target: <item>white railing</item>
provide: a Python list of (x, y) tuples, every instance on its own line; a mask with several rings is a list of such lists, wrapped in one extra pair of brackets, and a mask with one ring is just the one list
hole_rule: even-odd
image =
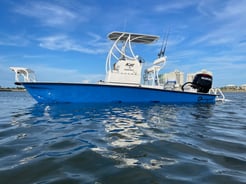
[(34, 71), (30, 69), (21, 67), (10, 67), (11, 70), (15, 72), (15, 82), (36, 82), (36, 77)]
[(217, 101), (225, 102), (223, 101), (225, 101), (225, 97), (222, 91), (220, 90), (222, 89), (217, 88), (213, 88), (211, 89), (210, 89), (209, 93), (212, 94), (217, 95), (216, 100)]

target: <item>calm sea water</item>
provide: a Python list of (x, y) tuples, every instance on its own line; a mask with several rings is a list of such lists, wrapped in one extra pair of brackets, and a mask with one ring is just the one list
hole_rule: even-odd
[(63, 184), (80, 183), (105, 184), (138, 183), (144, 184), (173, 183), (246, 183), (246, 93), (226, 93), (226, 97), (231, 100), (213, 105), (174, 105), (152, 104), (86, 104), (67, 104), (45, 105), (37, 104), (26, 92), (0, 92), (0, 183), (21, 183), (25, 184), (32, 183), (38, 184), (55, 183)]

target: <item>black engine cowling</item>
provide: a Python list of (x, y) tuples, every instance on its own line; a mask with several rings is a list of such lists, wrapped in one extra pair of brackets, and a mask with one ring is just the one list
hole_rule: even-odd
[(184, 86), (188, 84), (190, 84), (192, 88), (197, 89), (197, 92), (206, 93), (208, 93), (212, 86), (212, 76), (208, 74), (203, 73), (200, 73), (196, 74), (192, 82), (186, 82), (186, 83), (182, 85), (182, 89), (184, 92)]
[(197, 89), (197, 92), (208, 93), (212, 86), (212, 76), (208, 74), (200, 73), (198, 75), (197, 73), (193, 80), (191, 86), (192, 88)]

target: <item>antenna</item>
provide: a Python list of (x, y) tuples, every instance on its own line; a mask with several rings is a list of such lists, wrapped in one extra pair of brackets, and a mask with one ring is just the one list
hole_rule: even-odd
[(167, 45), (167, 43), (170, 31), (170, 27), (167, 32), (166, 32), (164, 37), (163, 38), (161, 49), (159, 53), (158, 52), (158, 56), (159, 58), (164, 56), (165, 54), (166, 49)]

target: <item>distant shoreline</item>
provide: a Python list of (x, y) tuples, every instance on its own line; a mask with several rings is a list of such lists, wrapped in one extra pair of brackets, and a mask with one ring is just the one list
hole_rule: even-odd
[(238, 89), (239, 90), (235, 89), (221, 89), (221, 90), (223, 93), (230, 92), (242, 93), (246, 92), (246, 90), (242, 90)]
[(0, 88), (0, 92), (24, 92), (27, 90), (24, 88)]

